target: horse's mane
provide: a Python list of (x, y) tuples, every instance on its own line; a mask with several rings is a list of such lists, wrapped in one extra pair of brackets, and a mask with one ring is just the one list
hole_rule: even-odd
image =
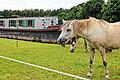
[(80, 27), (80, 30), (82, 26), (82, 29), (86, 29), (87, 30), (88, 29), (88, 25), (90, 25), (92, 20), (93, 24), (97, 24), (101, 26), (102, 27), (105, 25), (113, 25), (120, 24), (120, 22), (110, 23), (102, 19), (97, 19), (93, 17), (91, 17), (88, 19), (76, 20), (72, 20), (64, 21), (66, 22), (62, 25), (64, 26), (68, 24), (68, 25), (72, 23), (72, 25), (78, 26), (76, 27), (78, 31)]
[(97, 19), (93, 17), (91, 17), (88, 19), (99, 21), (97, 22), (101, 22), (109, 24), (120, 24), (120, 21), (118, 22), (111, 23), (105, 20), (101, 19)]
[(106, 24), (110, 23), (102, 19), (97, 19), (93, 17), (91, 17), (88, 19), (76, 20), (75, 25), (76, 26), (77, 26), (75, 30), (77, 30), (74, 32), (78, 33), (84, 30), (88, 31), (89, 29), (89, 25), (96, 24), (98, 27), (100, 24), (100, 27), (104, 27), (104, 25), (108, 25)]
[(97, 19), (93, 17), (88, 18), (94, 23), (97, 24), (97, 27), (105, 27), (105, 24), (106, 26), (110, 24), (110, 23), (102, 19)]
[(75, 34), (79, 33), (84, 30), (87, 30), (88, 29), (89, 21), (91, 20), (87, 19), (84, 19), (80, 20), (75, 20), (75, 22), (73, 24), (75, 27), (74, 26)]
[(97, 19), (93, 17), (90, 17), (89, 19), (94, 21), (106, 23), (110, 23), (102, 19)]

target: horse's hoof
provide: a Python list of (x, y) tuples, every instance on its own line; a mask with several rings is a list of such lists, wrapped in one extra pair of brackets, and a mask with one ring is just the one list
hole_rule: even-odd
[(89, 52), (87, 51), (89, 50), (85, 50), (85, 53)]
[(69, 51), (72, 53), (74, 53), (74, 49), (73, 49)]
[(85, 77), (88, 79), (91, 79), (91, 77), (89, 76)]
[(105, 78), (105, 80), (110, 80), (110, 79), (109, 75), (106, 75)]
[(86, 78), (89, 79), (91, 79), (91, 74), (88, 73)]

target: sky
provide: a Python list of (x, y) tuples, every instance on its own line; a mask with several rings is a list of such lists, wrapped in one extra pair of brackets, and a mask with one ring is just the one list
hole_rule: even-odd
[(61, 8), (68, 9), (81, 3), (89, 1), (87, 0), (0, 0), (0, 4), (1, 2), (0, 6), (0, 10), (9, 9), (16, 10), (20, 9), (18, 10), (29, 9), (42, 9), (46, 10), (49, 9), (54, 10), (52, 9), (57, 9)]

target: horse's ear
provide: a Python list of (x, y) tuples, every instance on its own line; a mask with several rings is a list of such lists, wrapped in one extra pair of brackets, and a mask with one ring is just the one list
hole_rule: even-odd
[(93, 17), (89, 17), (89, 19), (93, 19)]
[(63, 18), (63, 25), (68, 22), (67, 20), (66, 22)]
[(63, 26), (65, 26), (68, 22), (68, 21), (63, 20)]
[(97, 19), (94, 17), (89, 17), (89, 19)]

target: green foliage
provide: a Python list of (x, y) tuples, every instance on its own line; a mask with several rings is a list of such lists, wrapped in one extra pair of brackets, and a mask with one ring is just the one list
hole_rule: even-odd
[(120, 21), (120, 0), (108, 0), (108, 2), (107, 3), (103, 5), (101, 12), (102, 16), (102, 18), (110, 22), (113, 22)]
[(106, 2), (103, 1), (105, 0), (90, 0), (84, 3), (82, 3), (69, 9), (65, 9), (61, 8), (56, 10), (57, 9), (53, 10), (48, 10), (44, 11), (43, 9), (32, 9), (26, 10), (28, 9), (22, 10), (8, 10), (0, 11), (0, 16), (9, 16), (16, 15), (26, 17), (36, 17), (51, 16), (58, 16), (60, 20), (61, 19), (67, 20), (76, 19), (82, 19), (89, 18), (91, 15), (91, 17), (95, 17), (99, 19), (104, 19), (110, 22), (113, 22), (120, 21), (120, 0), (109, 0)]
[(98, 18), (101, 17), (99, 15), (102, 8), (103, 3), (104, 5), (104, 0), (89, 0), (89, 1), (85, 3), (84, 8), (84, 14), (85, 14), (84, 18), (89, 18), (90, 16)]
[(84, 3), (82, 4), (81, 4), (77, 6), (77, 10), (76, 15), (77, 19), (83, 19), (84, 17), (84, 8), (83, 7)]
[(57, 14), (53, 16), (58, 16), (60, 20), (61, 19), (65, 19), (65, 21), (68, 17), (68, 10), (66, 9), (61, 8), (57, 10)]

